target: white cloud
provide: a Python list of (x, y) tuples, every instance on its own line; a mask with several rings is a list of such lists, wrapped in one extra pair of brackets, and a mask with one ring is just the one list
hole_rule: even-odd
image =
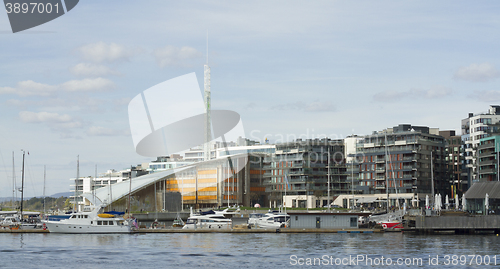
[(21, 121), (28, 123), (40, 123), (44, 122), (55, 123), (68, 123), (72, 120), (71, 116), (67, 115), (68, 114), (61, 115), (57, 113), (43, 112), (39, 112), (21, 111), (19, 114)]
[(118, 44), (114, 43), (107, 44), (103, 42), (98, 42), (83, 46), (78, 49), (81, 54), (82, 58), (88, 61), (97, 63), (108, 62), (116, 62), (128, 60), (133, 54), (133, 51), (126, 48)]
[(70, 67), (70, 71), (73, 75), (77, 76), (86, 77), (101, 77), (113, 75), (116, 76), (120, 75), (120, 73), (111, 69), (108, 67), (103, 65), (87, 63), (80, 63), (75, 66), (71, 68)]
[(464, 80), (476, 82), (484, 82), (500, 77), (500, 72), (492, 64), (486, 63), (479, 64), (472, 64), (467, 67), (460, 67), (456, 73), (454, 74), (454, 78)]
[(27, 80), (29, 81), (24, 81), (18, 82), (15, 88), (11, 87), (0, 87), (0, 94), (16, 94), (23, 97), (28, 96), (48, 96), (57, 90), (58, 87), (45, 84), (35, 82), (31, 80)]
[(68, 81), (59, 85), (49, 85), (35, 82), (30, 80), (26, 81), (18, 82), (16, 87), (0, 87), (0, 94), (16, 94), (22, 97), (31, 96), (49, 96), (53, 95), (56, 91), (79, 92), (85, 92), (104, 91), (109, 90), (115, 88), (114, 82), (108, 79), (103, 78), (99, 78), (75, 80)]
[(74, 129), (83, 128), (84, 124), (81, 120), (75, 119), (69, 115), (43, 111), (41, 112), (21, 111), (19, 114), (19, 118), (22, 122), (29, 123), (40, 124), (44, 124), (48, 126), (52, 131), (62, 134), (67, 134), (63, 138), (75, 137), (72, 134)]
[(403, 99), (436, 99), (452, 95), (452, 91), (451, 88), (439, 86), (437, 86), (428, 90), (416, 89), (411, 89), (407, 91), (391, 91), (389, 90), (377, 93), (373, 97), (374, 101), (385, 102), (390, 102), (397, 101)]
[(90, 136), (118, 136), (130, 134), (130, 131), (117, 130), (115, 129), (108, 128), (97, 126), (92, 126), (87, 130), (87, 134)]
[(275, 110), (296, 110), (308, 112), (328, 112), (335, 111), (336, 109), (334, 105), (330, 102), (326, 101), (316, 101), (307, 103), (302, 101), (298, 101), (298, 102), (279, 105), (278, 105), (272, 108)]
[(191, 47), (182, 47), (180, 48), (172, 46), (168, 46), (154, 50), (154, 55), (158, 64), (160, 67), (171, 66), (176, 66), (187, 67), (191, 66), (192, 60), (202, 57), (202, 53), (195, 49)]
[(61, 88), (66, 91), (74, 92), (78, 92), (83, 91), (81, 92), (98, 91), (104, 91), (115, 88), (115, 84), (111, 80), (102, 78), (96, 78), (94, 79), (72, 80), (61, 84)]
[(482, 101), (487, 102), (500, 101), (500, 91), (494, 90), (487, 90), (489, 91), (483, 90), (484, 91), (479, 90), (475, 90), (473, 95), (471, 95), (468, 97)]

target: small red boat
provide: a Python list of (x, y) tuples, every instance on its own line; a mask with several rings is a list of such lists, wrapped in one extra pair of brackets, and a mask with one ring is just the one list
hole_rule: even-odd
[(402, 223), (400, 222), (382, 222), (381, 225), (384, 229), (402, 229), (403, 227)]

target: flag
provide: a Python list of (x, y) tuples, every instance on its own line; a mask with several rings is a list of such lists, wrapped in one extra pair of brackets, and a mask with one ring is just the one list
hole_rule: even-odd
[(132, 223), (135, 227), (135, 228), (139, 229), (139, 227), (137, 223), (136, 218), (135, 220), (134, 218)]
[(288, 190), (290, 187), (287, 175), (285, 172), (285, 180), (287, 187)]

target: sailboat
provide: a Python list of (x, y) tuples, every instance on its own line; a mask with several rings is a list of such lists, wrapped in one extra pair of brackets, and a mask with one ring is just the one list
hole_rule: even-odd
[[(393, 212), (392, 215), (389, 211), (389, 182), (387, 174), (388, 174), (387, 167), (387, 158), (388, 154), (387, 145), (387, 132), (385, 135), (385, 170), (386, 182), (387, 204), (387, 212), (379, 223), (385, 231), (386, 230), (403, 229), (402, 220), (402, 215), (399, 214), (402, 212)], [(394, 181), (394, 186), (396, 190), (396, 196), (397, 194), (397, 187), (395, 182)], [(398, 208), (399, 206), (399, 200), (398, 202)]]
[[(68, 219), (64, 219), (59, 221), (47, 220), (42, 221), (51, 233), (63, 233), (82, 234), (95, 233), (99, 234), (118, 233), (131, 233), (132, 231), (133, 220), (129, 218), (126, 220), (120, 216), (120, 212), (102, 212), (107, 205), (106, 203), (99, 206), (85, 206), (82, 211), (76, 212), (77, 199), (76, 184), (75, 185), (75, 199), (74, 211)], [(75, 181), (79, 179), (79, 159), (78, 157), (77, 166), (77, 177)]]
[[(38, 224), (34, 222), (32, 223), (28, 223), (24, 221), (23, 212), (24, 191), (24, 177), (25, 173), (24, 169), (25, 163), (25, 152), (26, 151), (22, 150), (23, 154), (22, 173), (22, 185), (20, 190), (21, 194), (20, 209), (19, 224), (17, 225), (18, 229), (25, 230), (29, 230), (34, 229), (38, 227)], [(15, 218), (14, 216), (12, 221), (15, 222)]]

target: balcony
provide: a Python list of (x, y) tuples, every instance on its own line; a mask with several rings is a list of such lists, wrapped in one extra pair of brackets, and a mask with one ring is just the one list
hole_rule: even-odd
[(496, 174), (497, 170), (496, 168), (491, 168), (489, 169), (482, 169), (477, 172), (480, 174)]
[[(478, 147), (478, 149), (485, 149), (489, 148), (494, 149), (495, 147), (495, 143), (482, 143), (484, 144), (480, 144)], [(491, 139), (490, 141), (492, 141)]]
[(481, 166), (488, 165), (492, 165), (497, 164), (497, 160), (496, 159), (493, 159), (489, 160), (479, 161), (478, 165)]

